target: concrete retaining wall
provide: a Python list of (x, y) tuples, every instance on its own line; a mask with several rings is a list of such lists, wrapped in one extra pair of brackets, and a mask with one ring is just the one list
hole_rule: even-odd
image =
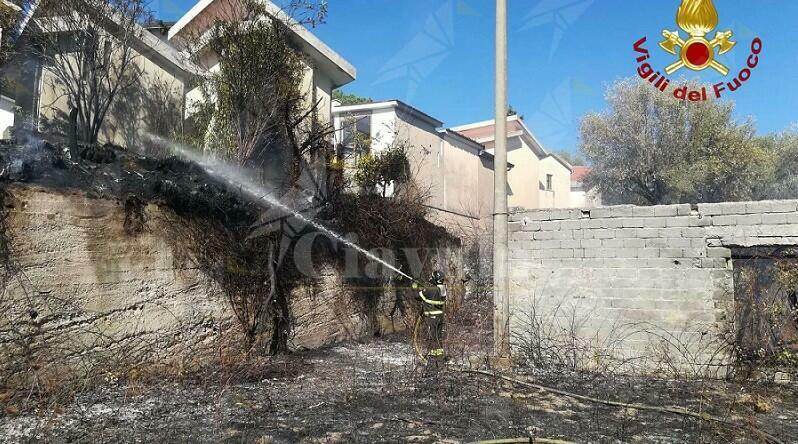
[[(169, 228), (177, 217), (171, 210), (151, 204), (144, 209), (145, 230), (134, 234), (125, 231), (125, 205), (119, 201), (91, 198), (82, 193), (72, 193), (25, 187), (13, 187), (5, 204), (5, 227), (0, 246), (10, 245), (10, 260), (2, 275), (3, 289), (0, 299), (0, 385), (5, 374), (26, 370), (13, 367), (15, 362), (33, 365), (57, 373), (67, 366), (89, 371), (93, 368), (113, 369), (155, 363), (178, 367), (196, 363), (204, 358), (217, 359), (224, 353), (233, 352), (245, 343), (223, 290), (174, 249), (177, 241)], [(404, 328), (403, 320), (390, 318), (395, 299), (391, 295), (360, 297), (342, 284), (342, 273), (333, 266), (319, 266), (319, 278), (294, 290), (290, 303), (294, 330), (289, 345), (296, 349), (313, 348), (340, 341), (355, 339)]]
[(683, 365), (693, 368), (722, 365), (727, 357), (720, 337), (729, 322), (728, 308), (733, 300), (732, 247), (798, 245), (798, 201), (764, 201), (759, 202), (656, 206), (650, 207), (620, 206), (581, 210), (519, 211), (510, 216), (511, 331), (517, 352), (524, 356), (540, 347), (540, 337), (549, 344), (572, 343), (582, 365), (602, 365), (611, 358), (625, 367), (656, 369), (662, 366)]

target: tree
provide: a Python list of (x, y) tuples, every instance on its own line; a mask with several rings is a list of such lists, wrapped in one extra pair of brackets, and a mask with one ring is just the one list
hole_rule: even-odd
[(364, 104), (373, 103), (373, 100), (371, 98), (365, 97), (350, 93), (346, 93), (340, 90), (334, 90), (332, 94), (333, 100), (337, 101), (343, 106), (357, 105)]
[(377, 191), (382, 197), (386, 197), (389, 186), (404, 183), (410, 180), (410, 168), (406, 150), (404, 144), (397, 145), (376, 153), (369, 152), (359, 157), (355, 167), (354, 182), (363, 190), (367, 192)]
[(38, 58), (42, 59), (46, 68), (58, 82), (53, 87), (62, 91), (76, 119), (78, 137), (88, 143), (96, 143), (105, 119), (116, 98), (139, 81), (140, 71), (135, 63), (138, 53), (133, 49), (144, 31), (138, 24), (150, 16), (144, 0), (49, 0), (40, 7), (34, 39), (35, 43), (29, 47)]
[[(255, 0), (231, 0), (220, 6), (220, 15), (207, 33), (195, 36), (192, 49), (198, 61), (210, 50), (217, 56), (215, 60), (219, 67), (202, 84), (204, 99), (197, 107), (199, 115), (208, 117), (207, 127), (199, 129), (207, 134), (206, 149), (240, 165), (262, 169), (280, 162), (285, 168), (270, 177), (288, 188), (297, 185), (303, 170), (303, 162), (319, 155), (329, 147), (328, 138), (333, 132), (332, 126), (319, 121), (317, 113), (320, 102), (311, 103), (302, 85), (309, 62), (289, 41), (289, 26), (302, 26), (299, 22), (271, 16), (262, 2)], [(305, 8), (305, 4), (297, 0), (295, 8)]]
[[(739, 123), (733, 119), (733, 103), (721, 101), (688, 102), (678, 100), (657, 90), (639, 79), (627, 79), (612, 85), (607, 94), (609, 109), (603, 113), (591, 113), (584, 117), (581, 127), (581, 150), (594, 168), (587, 179), (588, 186), (597, 188), (607, 203), (629, 203), (649, 205), (683, 202), (711, 202), (751, 199), (756, 183), (767, 170), (769, 163), (767, 154), (756, 138), (754, 128), (750, 121)], [(698, 89), (699, 85), (691, 82), (688, 87)]]
[(798, 199), (798, 176), (796, 172), (798, 168), (798, 127), (794, 127), (781, 133), (770, 135), (760, 138), (760, 142), (768, 154), (771, 161), (771, 172), (763, 176), (754, 197), (758, 199)]
[[(217, 18), (207, 31), (188, 39), (187, 46), (199, 63), (212, 52), (213, 68), (201, 85), (204, 100), (189, 105), (194, 112), (194, 132), (204, 134), (204, 150), (245, 168), (267, 184), (280, 203), (264, 211), (259, 222), (250, 227), (238, 246), (242, 257), (249, 257), (249, 252), (255, 250), (264, 255), (262, 287), (245, 285), (227, 295), (252, 348), (268, 318), (273, 330), (268, 351), (275, 353), (287, 351), (291, 328), (290, 299), (291, 285), (297, 272), (291, 259), (296, 242), (307, 232), (316, 229), (307, 221), (333, 196), (330, 191), (332, 145), (329, 139), (333, 132), (332, 125), (317, 118), (320, 101), (314, 102), (311, 94), (302, 89), (311, 62), (291, 42), (291, 27), (317, 23), (319, 14), (308, 14), (307, 10), (324, 11), (316, 7), (325, 3), (300, 0), (286, 1), (280, 17), (258, 0), (230, 0), (219, 5)], [(233, 276), (224, 278), (228, 281), (249, 282), (246, 267), (232, 267)], [(302, 213), (302, 217), (294, 217), (286, 211), (287, 206)]]

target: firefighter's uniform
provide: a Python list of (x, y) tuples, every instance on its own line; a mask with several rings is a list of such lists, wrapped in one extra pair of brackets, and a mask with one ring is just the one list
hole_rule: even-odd
[(444, 324), (444, 316), (446, 293), (443, 274), (437, 271), (433, 273), (431, 281), (432, 286), (425, 288), (421, 288), (416, 284), (413, 286), (418, 289), (418, 295), (423, 305), (423, 312), (425, 327), (430, 333), (432, 343), (429, 346), (428, 356), (433, 357), (444, 357), (444, 352), (442, 339)]

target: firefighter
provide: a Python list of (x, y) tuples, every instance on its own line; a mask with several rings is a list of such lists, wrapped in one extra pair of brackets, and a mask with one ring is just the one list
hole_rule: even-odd
[[(444, 324), (446, 289), (444, 281), (444, 274), (437, 270), (432, 273), (430, 281), (431, 286), (423, 288), (415, 281), (412, 287), (418, 291), (418, 299), (423, 303), (423, 328), (429, 332), (430, 343), (428, 344), (429, 350), (426, 356), (421, 357), (444, 357), (444, 352), (442, 339)], [(417, 330), (416, 335), (420, 334)]]

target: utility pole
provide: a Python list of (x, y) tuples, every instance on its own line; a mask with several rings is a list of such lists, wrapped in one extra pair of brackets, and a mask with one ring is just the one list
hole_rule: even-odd
[(494, 171), (495, 187), (493, 224), (494, 234), (493, 257), (494, 328), (494, 350), (497, 358), (508, 358), (510, 353), (509, 346), (509, 291), (508, 268), (508, 214), (507, 191), (507, 0), (496, 0), (496, 43), (495, 135), (495, 152)]

